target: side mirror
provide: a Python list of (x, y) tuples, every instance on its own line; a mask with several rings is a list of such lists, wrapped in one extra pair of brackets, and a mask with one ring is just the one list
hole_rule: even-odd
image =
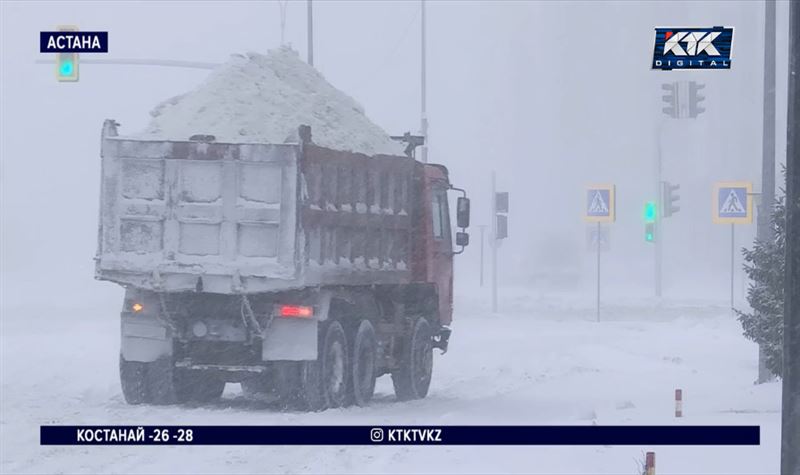
[(463, 197), (459, 197), (457, 200), (457, 227), (461, 228), (465, 228), (469, 227), (470, 219), (470, 202), (469, 198)]
[(456, 235), (456, 245), (463, 247), (467, 246), (469, 243), (469, 234), (465, 232), (457, 232)]

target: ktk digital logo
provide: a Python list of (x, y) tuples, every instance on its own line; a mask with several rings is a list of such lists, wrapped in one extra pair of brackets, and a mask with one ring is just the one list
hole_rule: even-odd
[(733, 35), (733, 28), (717, 26), (709, 28), (656, 28), (655, 41), (652, 69), (671, 70), (688, 69), (692, 70), (705, 69), (731, 69), (731, 54)]

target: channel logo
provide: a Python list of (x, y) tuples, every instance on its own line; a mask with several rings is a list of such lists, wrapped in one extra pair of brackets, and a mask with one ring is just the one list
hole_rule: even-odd
[(656, 28), (655, 40), (652, 69), (665, 70), (730, 69), (733, 32), (733, 28), (717, 26), (709, 28)]

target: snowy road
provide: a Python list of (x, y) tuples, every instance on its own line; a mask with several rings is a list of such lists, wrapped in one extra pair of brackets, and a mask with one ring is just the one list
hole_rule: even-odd
[[(449, 354), (435, 357), (434, 379), (428, 399), (404, 403), (394, 402), (389, 379), (379, 379), (377, 400), (368, 408), (350, 408), (314, 413), (281, 412), (266, 404), (244, 399), (237, 385), (228, 385), (223, 401), (212, 405), (169, 407), (127, 406), (122, 399), (117, 378), (118, 320), (114, 314), (13, 314), (3, 309), (2, 360), (2, 419), (0, 423), (0, 453), (2, 473), (107, 473), (116, 472), (156, 473), (355, 472), (430, 472), (635, 473), (645, 450), (656, 451), (658, 473), (778, 473), (780, 384), (752, 385), (756, 372), (756, 348), (742, 337), (740, 327), (725, 308), (709, 306), (670, 306), (657, 310), (634, 305), (604, 309), (604, 322), (595, 324), (591, 308), (568, 308), (562, 303), (514, 301), (514, 311), (491, 316), (479, 305), (461, 301)], [(40, 424), (366, 424), (760, 424), (763, 444), (759, 447), (709, 448), (661, 447), (451, 447), (39, 447), (38, 434)], [(673, 389), (683, 388), (685, 418), (674, 420)]]

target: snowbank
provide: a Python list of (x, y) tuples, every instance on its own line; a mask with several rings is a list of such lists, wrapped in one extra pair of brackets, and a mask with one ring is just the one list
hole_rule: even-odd
[(144, 131), (137, 135), (141, 138), (184, 140), (195, 134), (213, 134), (218, 142), (261, 142), (276, 143), (297, 142), (297, 127), (303, 123), (311, 126), (313, 143), (330, 148), (359, 152), (371, 155), (378, 153), (402, 155), (402, 146), (389, 138), (387, 133), (367, 118), (362, 107), (353, 99), (327, 82), (318, 71), (301, 60), (296, 51), (284, 46), (267, 54), (249, 53), (245, 55), (233, 55), (229, 61), (217, 69), (197, 89), (164, 101), (151, 111), (153, 119)]

